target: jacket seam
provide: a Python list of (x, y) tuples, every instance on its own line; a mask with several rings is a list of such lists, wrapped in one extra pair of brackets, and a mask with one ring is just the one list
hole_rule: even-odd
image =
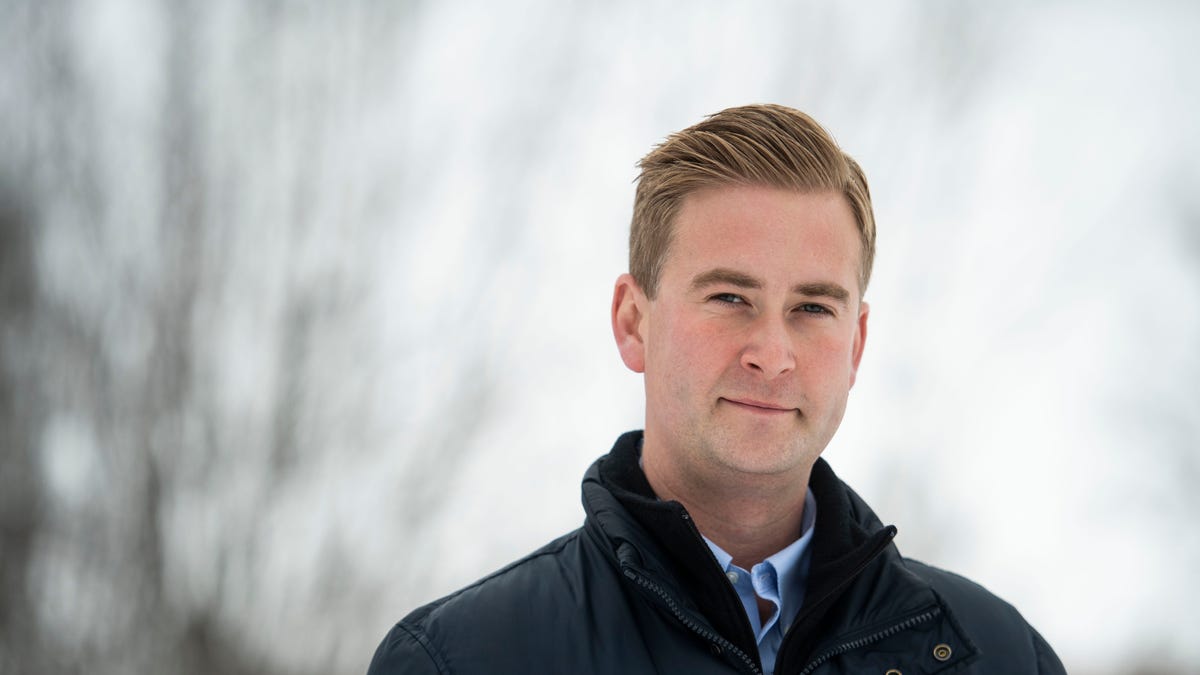
[[(421, 647), (437, 670), (442, 675), (451, 675), (451, 671), (445, 662), (440, 653), (425, 634), (418, 627), (406, 625), (403, 621), (395, 626), (405, 633)], [(393, 644), (399, 641), (399, 637)]]
[(1027, 630), (1027, 635), (1032, 647), (1036, 673), (1039, 675), (1043, 672), (1043, 666), (1045, 653), (1041, 647), (1046, 644), (1043, 640), (1039, 640), (1035, 629), (1030, 626)]

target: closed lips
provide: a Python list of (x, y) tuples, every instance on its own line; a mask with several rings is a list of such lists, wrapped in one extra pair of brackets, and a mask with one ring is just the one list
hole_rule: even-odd
[(797, 409), (788, 407), (775, 404), (752, 400), (744, 399), (731, 399), (727, 398), (723, 400), (741, 406), (758, 409), (767, 412), (792, 412)]

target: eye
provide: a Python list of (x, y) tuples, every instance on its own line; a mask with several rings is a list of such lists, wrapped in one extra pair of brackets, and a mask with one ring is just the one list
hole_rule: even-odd
[(739, 304), (746, 304), (745, 298), (732, 293), (719, 293), (709, 297), (709, 300), (724, 304), (734, 305)]
[(823, 314), (832, 316), (833, 312), (828, 308), (822, 305), (813, 303), (806, 303), (798, 306), (798, 310), (801, 312), (811, 314)]

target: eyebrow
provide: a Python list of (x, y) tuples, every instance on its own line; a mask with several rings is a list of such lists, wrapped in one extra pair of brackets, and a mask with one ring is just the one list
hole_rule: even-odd
[(692, 281), (691, 290), (699, 290), (713, 285), (724, 284), (732, 285), (741, 288), (760, 289), (764, 286), (762, 281), (750, 275), (726, 268), (715, 268), (697, 275)]
[(844, 288), (837, 284), (820, 282), (798, 284), (792, 288), (792, 292), (801, 295), (817, 297), (826, 297), (844, 304), (848, 303), (851, 294)]
[[(691, 281), (691, 289), (695, 291), (719, 284), (726, 284), (741, 288), (752, 289), (761, 289), (764, 285), (763, 281), (749, 274), (726, 268), (714, 268), (698, 275)], [(837, 284), (825, 282), (798, 283), (790, 290), (796, 294), (813, 297), (826, 297), (844, 304), (849, 302), (850, 296), (849, 291)]]

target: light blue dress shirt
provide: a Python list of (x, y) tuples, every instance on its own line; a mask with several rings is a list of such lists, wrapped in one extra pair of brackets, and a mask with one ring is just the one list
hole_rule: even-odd
[[(773, 675), (776, 658), (784, 635), (796, 617), (803, 603), (810, 560), (809, 547), (813, 534), (816, 515), (816, 504), (811, 488), (806, 494), (800, 537), (790, 545), (765, 559), (748, 571), (733, 564), (731, 556), (706, 537), (704, 539), (739, 596), (754, 631), (765, 675)], [(773, 603), (775, 609), (765, 623), (761, 622), (756, 596)]]

